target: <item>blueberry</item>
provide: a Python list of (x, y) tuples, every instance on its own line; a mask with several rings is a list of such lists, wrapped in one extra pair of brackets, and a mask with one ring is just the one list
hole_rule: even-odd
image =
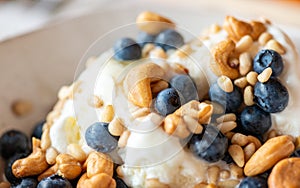
[(242, 128), (251, 134), (258, 135), (262, 135), (268, 131), (272, 124), (271, 117), (270, 113), (266, 112), (259, 107), (255, 105), (251, 106), (249, 106), (245, 107), (240, 116), (241, 124)]
[(212, 101), (216, 102), (223, 106), (226, 110), (226, 112), (236, 112), (242, 103), (243, 101), (242, 93), (240, 91), (236, 86), (234, 86), (234, 90), (232, 92), (228, 93), (222, 90), (217, 83), (215, 83), (211, 85), (209, 89), (209, 96), (211, 100)]
[(108, 123), (101, 122), (97, 122), (88, 127), (87, 131), (86, 129), (85, 138), (88, 146), (89, 146), (99, 152), (106, 153), (108, 153), (114, 150), (117, 146), (117, 140), (112, 136), (111, 136), (106, 127), (107, 125), (108, 127)]
[(164, 116), (165, 116), (172, 113), (178, 109), (181, 105), (180, 100), (180, 98), (177, 92), (174, 88), (167, 88), (158, 93), (156, 100), (154, 105), (157, 112)]
[(289, 98), (289, 94), (287, 88), (282, 85), (278, 79), (274, 78), (271, 77), (268, 81), (264, 83), (258, 82), (255, 84), (254, 89), (254, 100), (257, 104), (259, 106), (265, 111), (270, 113), (274, 113), (283, 111), (286, 107), (288, 104)]
[(299, 148), (295, 150), (290, 156), (291, 157), (300, 157), (300, 148)]
[(228, 147), (228, 140), (215, 126), (211, 125), (206, 125), (205, 129), (203, 134), (194, 134), (189, 142), (189, 148), (194, 155), (205, 160), (209, 162), (216, 162), (220, 160), (224, 157)]
[(154, 43), (156, 37), (155, 35), (151, 35), (145, 32), (139, 32), (139, 33), (136, 40), (138, 44), (142, 47), (146, 44), (149, 43)]
[(24, 153), (18, 153), (8, 159), (6, 162), (6, 163), (4, 171), (5, 176), (8, 181), (13, 185), (18, 185), (21, 181), (21, 179), (15, 177), (12, 171), (12, 166), (15, 161), (19, 159), (24, 158), (28, 156), (28, 154)]
[(120, 61), (127, 60), (133, 60), (140, 59), (141, 57), (141, 48), (133, 39), (129, 38), (122, 38), (115, 42), (113, 49), (114, 47), (114, 57), (115, 59)]
[(265, 179), (261, 177), (247, 177), (243, 179), (240, 184), (238, 188), (267, 188), (267, 183), (266, 179)]
[(72, 188), (72, 186), (70, 182), (66, 179), (58, 175), (55, 174), (51, 176), (43, 179), (40, 181), (37, 187), (38, 188)]
[(17, 153), (29, 153), (31, 148), (30, 145), (29, 140), (25, 134), (19, 131), (15, 130), (9, 130), (2, 135), (0, 139), (0, 154), (1, 154), (3, 158), (7, 159), (10, 157), (11, 157)]
[(12, 188), (36, 188), (38, 183), (36, 179), (32, 178), (25, 177), (27, 178), (22, 179), (20, 183), (21, 184), (15, 185), (17, 186), (12, 186)]
[(280, 55), (280, 54), (273, 50), (267, 49), (265, 49), (258, 52), (253, 61), (253, 69), (258, 73), (260, 73), (265, 69), (269, 67), (271, 67), (272, 71), (272, 76), (279, 76), (283, 69), (283, 63), (282, 58)]
[(161, 47), (166, 51), (170, 49), (173, 49), (181, 47), (184, 43), (184, 40), (180, 33), (172, 29), (167, 29), (158, 34), (158, 35), (155, 40), (156, 45), (160, 46)]
[(198, 100), (198, 94), (197, 89), (192, 79), (188, 75), (180, 74), (182, 75), (177, 75), (173, 77), (170, 81), (171, 86), (176, 89), (180, 97), (181, 104), (184, 104), (192, 100)]
[(116, 188), (128, 188), (128, 187), (122, 179), (118, 177), (114, 177), (114, 178), (116, 182)]
[(32, 132), (32, 133), (31, 137), (35, 137), (36, 138), (41, 139), (42, 134), (43, 130), (43, 126), (45, 122), (46, 121), (42, 121), (42, 122), (37, 123), (34, 128)]

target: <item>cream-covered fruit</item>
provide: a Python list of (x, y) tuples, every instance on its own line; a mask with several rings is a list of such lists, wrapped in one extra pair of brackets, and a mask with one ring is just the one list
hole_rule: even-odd
[[(128, 186), (135, 187), (192, 187), (208, 184), (237, 186), (243, 176), (243, 168), (246, 164), (247, 169), (256, 164), (251, 157), (255, 153), (262, 144), (260, 140), (253, 136), (232, 131), (237, 126), (235, 113), (218, 111), (217, 106), (207, 97), (210, 85), (216, 81), (223, 88), (222, 92), (229, 93), (235, 88), (241, 91), (246, 105), (251, 105), (256, 103), (253, 91), (254, 85), (257, 80), (252, 71), (252, 60), (261, 49), (272, 49), (278, 52), (283, 58), (284, 68), (278, 79), (287, 89), (289, 96), (288, 106), (281, 112), (271, 114), (272, 126), (269, 130), (273, 130), (279, 135), (291, 135), (295, 137), (300, 136), (297, 113), (300, 109), (300, 101), (296, 86), (300, 78), (297, 71), (300, 67), (299, 58), (293, 45), (289, 38), (280, 30), (267, 21), (258, 22), (254, 21), (248, 23), (240, 21), (232, 17), (227, 17), (223, 26), (215, 26), (199, 39), (192, 40), (173, 49), (172, 45), (178, 45), (182, 42), (178, 42), (156, 46), (152, 43), (144, 45), (140, 50), (143, 57), (136, 62), (128, 61), (120, 61), (123, 52), (119, 52), (118, 58), (114, 58), (114, 51), (110, 50), (88, 61), (87, 67), (70, 87), (65, 87), (60, 91), (58, 103), (47, 119), (41, 144), (41, 149), (54, 148), (60, 153), (68, 153), (68, 146), (75, 145), (82, 149), (81, 155), (93, 153), (95, 148), (91, 148), (85, 137), (87, 129), (96, 122), (105, 122), (110, 133), (114, 136), (120, 137), (118, 145), (115, 149), (120, 158), (113, 156), (115, 162), (121, 163), (117, 170), (118, 176), (123, 179)], [(153, 108), (158, 108), (153, 103), (160, 92), (171, 87), (168, 83), (175, 75), (188, 74), (195, 85), (197, 98), (175, 108), (167, 114), (161, 115)], [(231, 165), (220, 159), (224, 157), (224, 151), (217, 160), (201, 158), (181, 142), (193, 134), (192, 140), (197, 141), (196, 135), (205, 134), (209, 131), (217, 132), (223, 140), (228, 140), (229, 155), (234, 159)], [(173, 22), (149, 11), (141, 14), (138, 18), (140, 30), (147, 32), (151, 31), (151, 35), (174, 28)], [(156, 24), (154, 29), (150, 27), (153, 20), (167, 23), (170, 25)], [(173, 96), (167, 96), (161, 100), (171, 100)], [(218, 120), (212, 119), (212, 114), (218, 115)], [(264, 75), (260, 75), (259, 79), (268, 80)], [(109, 186), (114, 186), (115, 182), (109, 178), (109, 182), (113, 181)], [(211, 123), (214, 128), (203, 126)], [(171, 49), (165, 52), (160, 48)], [(160, 49), (159, 53), (150, 53)], [(227, 149), (227, 142), (223, 147)], [(149, 53), (145, 52), (148, 47)], [(249, 158), (251, 163), (247, 164)], [(83, 186), (83, 179), (80, 186)]]

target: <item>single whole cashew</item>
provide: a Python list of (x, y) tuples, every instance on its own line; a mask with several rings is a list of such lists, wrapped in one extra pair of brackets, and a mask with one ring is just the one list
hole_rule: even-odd
[(140, 30), (144, 31), (152, 35), (157, 34), (166, 29), (174, 28), (175, 26), (175, 25), (171, 20), (153, 12), (146, 11), (139, 14), (136, 20), (136, 23)]
[(235, 43), (231, 40), (229, 39), (225, 39), (227, 40), (222, 41), (215, 46), (212, 50), (212, 54), (214, 59), (214, 62), (211, 62), (210, 66), (213, 72), (218, 76), (219, 76), (223, 75), (228, 77), (231, 79), (237, 79), (235, 78), (239, 77), (239, 73), (238, 69), (233, 68), (229, 66), (228, 61), (230, 54), (234, 51), (235, 47)]
[(112, 177), (113, 173), (113, 163), (112, 161), (107, 155), (97, 152), (94, 151), (89, 154), (88, 157), (83, 166), (83, 169), (86, 169), (87, 175), (89, 178), (97, 174), (104, 173)]
[(223, 27), (227, 32), (229, 36), (232, 40), (237, 41), (241, 38), (246, 35), (250, 35), (253, 31), (253, 30), (252, 26), (248, 23), (237, 19), (231, 16), (226, 16)]
[(116, 188), (116, 183), (114, 179), (110, 176), (105, 173), (103, 173), (97, 174), (89, 178), (88, 179), (87, 173), (86, 173), (82, 175), (77, 184), (77, 188)]
[(60, 154), (56, 157), (56, 161), (55, 165), (54, 165), (41, 174), (38, 178), (39, 181), (44, 178), (52, 175), (57, 173), (68, 179), (74, 179), (79, 176), (82, 170), (80, 163), (75, 158), (68, 154)]
[(145, 64), (138, 65), (130, 70), (127, 75), (124, 82), (124, 87), (126, 90), (128, 94), (128, 99), (134, 104), (140, 107), (150, 107), (152, 99), (151, 83), (156, 81), (161, 80), (164, 78), (165, 72), (160, 66), (154, 63), (143, 63)]
[(41, 173), (47, 169), (48, 168), (48, 164), (46, 160), (46, 156), (45, 151), (43, 151), (40, 147), (40, 140), (33, 137), (32, 140), (32, 145), (33, 151), (28, 157), (15, 161), (12, 167), (12, 171), (14, 175), (18, 178), (37, 175)]

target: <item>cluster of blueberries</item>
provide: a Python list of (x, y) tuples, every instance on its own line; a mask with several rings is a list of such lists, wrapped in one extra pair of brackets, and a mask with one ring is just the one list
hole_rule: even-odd
[(140, 59), (142, 54), (142, 49), (145, 44), (150, 43), (155, 44), (153, 45), (159, 46), (164, 50), (166, 51), (170, 49), (173, 49), (178, 48), (184, 44), (184, 39), (181, 34), (176, 31), (176, 30), (171, 29), (167, 29), (156, 35), (151, 35), (147, 33), (143, 32), (140, 32), (137, 37), (136, 41), (133, 39), (127, 37), (123, 38), (120, 39), (116, 41), (113, 47), (114, 51), (114, 58), (119, 61), (134, 60)]
[[(274, 50), (267, 49), (259, 51), (253, 61), (253, 70), (259, 74), (268, 67), (272, 67), (272, 76), (267, 82), (263, 83), (257, 82), (254, 87), (255, 105), (245, 107), (242, 112), (238, 112), (243, 102), (243, 96), (238, 87), (234, 86), (234, 90), (229, 93), (222, 90), (217, 83), (213, 83), (209, 90), (209, 96), (210, 100), (218, 103), (224, 107), (226, 113), (233, 113), (237, 114), (239, 127), (234, 131), (256, 136), (262, 140), (263, 133), (264, 135), (272, 125), (270, 113), (282, 112), (288, 104), (289, 95), (287, 90), (276, 77), (280, 75), (283, 70), (283, 62), (281, 56)], [(129, 38), (123, 38), (117, 41), (114, 46), (115, 53), (114, 58), (119, 61), (128, 60), (133, 60), (141, 58), (141, 48), (147, 43), (152, 43), (163, 48), (165, 51), (183, 45), (183, 39), (181, 35), (174, 30), (169, 29), (162, 32), (156, 36), (152, 36), (146, 33), (141, 32), (137, 38), (137, 42)], [(204, 131), (200, 134), (192, 134), (187, 144), (188, 147), (194, 155), (211, 163), (223, 160), (229, 163), (234, 162), (227, 152), (228, 144), (228, 140), (214, 125), (204, 125)], [(196, 87), (192, 79), (187, 75), (177, 75), (170, 80), (169, 87), (159, 92), (154, 101), (154, 108), (156, 112), (163, 116), (170, 114), (177, 110), (182, 105), (192, 100), (199, 100)], [(85, 135), (88, 145), (100, 152), (112, 152), (117, 146), (117, 138), (110, 135), (107, 130), (108, 124), (104, 123), (94, 123), (87, 131)], [(240, 184), (239, 188), (252, 187), (266, 187), (267, 172), (263, 175), (255, 177), (247, 177)], [(291, 155), (299, 157), (300, 150), (297, 150)], [(100, 131), (104, 132), (99, 136)]]
[[(53, 188), (51, 187), (60, 188), (69, 188), (76, 187), (78, 178), (73, 180), (68, 180), (59, 175), (55, 174), (49, 177), (45, 178), (39, 182), (37, 181), (37, 177), (33, 177), (17, 178), (14, 175), (12, 171), (12, 166), (15, 161), (19, 159), (27, 157), (32, 151), (30, 139), (26, 135), (26, 134), (20, 131), (14, 130), (7, 130), (0, 138), (0, 154), (2, 158), (3, 158), (5, 162), (5, 166), (4, 171), (6, 179), (10, 182), (12, 188)], [(37, 124), (33, 130), (30, 138), (33, 137), (41, 139), (42, 132), (44, 121)], [(123, 181), (123, 180), (119, 178), (115, 174), (114, 178), (116, 182), (118, 188), (127, 188), (127, 185)]]

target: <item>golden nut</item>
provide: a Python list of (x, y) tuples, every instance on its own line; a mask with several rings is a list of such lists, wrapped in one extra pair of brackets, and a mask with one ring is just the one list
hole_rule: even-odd
[(44, 151), (40, 148), (40, 140), (37, 139), (33, 137), (32, 140), (32, 145), (33, 151), (28, 157), (15, 161), (12, 166), (12, 171), (14, 175), (18, 178), (20, 178), (30, 176), (34, 176), (40, 174), (47, 169), (48, 165), (48, 164), (46, 160), (46, 155)]
[(252, 36), (253, 40), (257, 40), (260, 36), (262, 33), (266, 31), (266, 28), (264, 24), (260, 22), (256, 21), (251, 21), (250, 24), (252, 27), (252, 31), (250, 35)]
[(160, 182), (158, 179), (152, 178), (150, 179), (146, 179), (145, 186), (145, 188), (168, 188), (169, 186), (165, 184)]
[(113, 162), (107, 155), (94, 151), (88, 155), (88, 157), (83, 166), (83, 169), (86, 169), (87, 175), (87, 177), (91, 178), (93, 176), (99, 174), (104, 173), (112, 177), (113, 173)]
[(116, 183), (114, 179), (110, 176), (104, 173), (97, 174), (89, 178), (88, 179), (87, 173), (86, 173), (82, 175), (77, 184), (77, 188), (116, 188)]
[(248, 23), (241, 21), (231, 16), (226, 16), (225, 21), (223, 27), (227, 32), (229, 36), (232, 40), (236, 41), (240, 40), (243, 36), (248, 35), (250, 35), (253, 31), (253, 30), (252, 26)]
[(237, 69), (230, 67), (228, 62), (229, 58), (229, 57), (233, 52), (235, 48), (235, 44), (232, 40), (228, 39), (222, 41), (215, 46), (212, 50), (212, 54), (214, 59), (215, 60), (211, 62), (210, 66), (213, 72), (218, 76), (219, 76), (223, 75), (228, 77), (231, 79), (237, 79), (235, 78), (239, 77), (239, 73), (238, 69)]
[[(205, 124), (209, 123), (213, 111), (213, 107), (211, 104), (203, 103), (205, 102), (200, 103), (199, 101), (193, 100), (183, 105), (173, 113), (168, 115), (165, 119), (163, 125), (164, 131), (169, 134), (172, 134), (180, 138), (185, 138), (190, 135), (191, 132), (202, 132), (202, 129), (201, 124)], [(196, 121), (197, 125), (188, 125), (188, 123), (193, 123), (194, 122)], [(190, 120), (192, 119), (196, 120), (195, 121)], [(189, 118), (186, 117), (189, 116)]]
[(136, 20), (136, 23), (139, 29), (153, 35), (157, 34), (166, 29), (168, 29), (175, 28), (175, 24), (169, 19), (162, 16), (153, 12), (147, 11), (146, 11), (139, 14)]
[(268, 184), (269, 188), (278, 188), (295, 187), (300, 187), (300, 158), (288, 158), (282, 160), (275, 165), (268, 179)]
[(68, 154), (59, 154), (56, 158), (56, 163), (37, 177), (39, 181), (56, 173), (66, 178), (71, 180), (76, 178), (77, 177), (81, 174), (82, 169), (80, 164), (75, 158)]
[(142, 64), (135, 67), (130, 70), (125, 78), (124, 83), (124, 87), (126, 91), (128, 94), (128, 99), (134, 104), (139, 107), (147, 107), (147, 108), (151, 106), (152, 98), (151, 83), (159, 80), (163, 80), (165, 73), (165, 72), (159, 65), (152, 63), (144, 63), (146, 64)]
[(280, 136), (270, 139), (261, 146), (252, 156), (245, 165), (244, 172), (246, 176), (254, 176), (258, 174), (262, 173), (271, 168), (279, 161), (287, 157), (293, 152), (295, 147), (293, 143), (293, 139), (291, 136), (285, 135), (284, 136)]

